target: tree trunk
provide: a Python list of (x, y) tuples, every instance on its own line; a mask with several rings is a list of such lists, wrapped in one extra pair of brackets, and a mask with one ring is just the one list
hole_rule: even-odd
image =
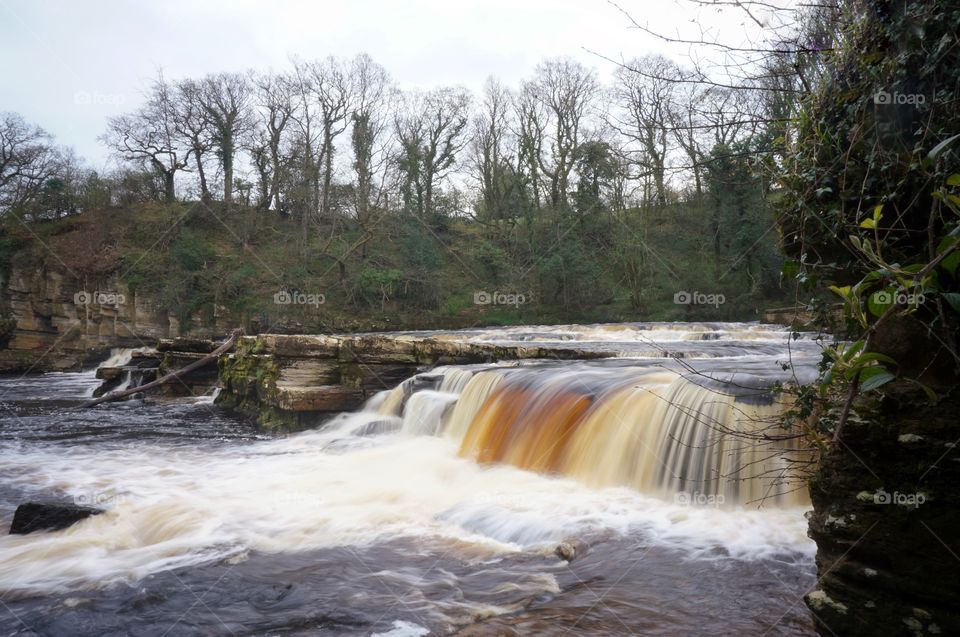
[(172, 203), (176, 201), (175, 188), (175, 170), (163, 170), (165, 201), (168, 203)]
[(333, 153), (332, 136), (328, 133), (325, 138), (324, 143), (325, 150), (324, 153), (324, 168), (321, 195), (321, 218), (325, 220), (329, 219), (330, 215), (330, 192), (332, 180), (332, 157)]
[(232, 134), (224, 139), (222, 160), (224, 172), (224, 201), (225, 209), (229, 212), (231, 208), (233, 199), (233, 143)]
[[(281, 211), (280, 188), (280, 178), (281, 178), (279, 149), (276, 144), (271, 144), (271, 159), (273, 163), (273, 171), (271, 176), (270, 191), (275, 209), (279, 214)], [(267, 208), (269, 209), (271, 201), (268, 201)]]
[(153, 381), (140, 386), (117, 392), (111, 393), (83, 404), (82, 408), (89, 408), (105, 402), (111, 402), (132, 394), (142, 392), (165, 384), (214, 361), (221, 355), (231, 350), (242, 333), (242, 329), (236, 329), (227, 340), (214, 350), (202, 358), (180, 369)]
[(202, 151), (199, 147), (195, 147), (194, 151), (196, 159), (197, 170), (201, 189), (201, 201), (205, 202), (209, 202), (211, 198), (203, 165), (202, 158)]

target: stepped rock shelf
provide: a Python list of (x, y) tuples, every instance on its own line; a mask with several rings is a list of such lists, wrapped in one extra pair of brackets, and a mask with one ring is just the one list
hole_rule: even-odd
[(405, 379), (439, 365), (474, 364), (530, 359), (576, 360), (612, 357), (614, 353), (565, 348), (548, 348), (532, 346), (506, 346), (403, 335), (264, 335), (241, 337), (234, 353), (219, 358), (220, 378), (223, 386), (216, 403), (256, 415), (260, 424), (270, 428), (296, 429), (311, 426), (333, 413), (355, 409), (377, 392), (394, 387)]

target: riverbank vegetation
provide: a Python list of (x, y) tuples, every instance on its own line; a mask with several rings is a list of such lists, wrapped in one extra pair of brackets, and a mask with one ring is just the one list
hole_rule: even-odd
[(788, 91), (741, 91), (686, 83), (696, 73), (656, 54), (630, 61), (604, 85), (593, 70), (569, 59), (545, 59), (521, 85), (509, 88), (491, 78), (478, 96), (456, 86), (401, 92), (383, 68), (363, 54), (353, 59), (296, 60), (282, 73), (219, 74), (174, 80), (158, 75), (140, 109), (111, 120), (102, 138), (119, 162), (115, 173), (98, 175), (18, 115), (5, 114), (2, 126), (12, 159), (3, 176), (3, 262), (26, 245), (40, 263), (83, 279), (115, 275), (183, 316), (229, 312), (246, 324), (322, 329), (333, 325), (365, 327), (427, 327), (481, 324), (646, 320), (753, 320), (766, 308), (795, 302), (793, 280), (780, 275), (773, 204), (780, 195), (764, 158), (783, 142), (763, 121), (777, 118)]

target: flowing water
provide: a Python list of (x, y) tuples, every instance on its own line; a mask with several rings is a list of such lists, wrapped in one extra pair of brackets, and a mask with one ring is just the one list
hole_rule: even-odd
[[(8, 525), (17, 504), (29, 500), (67, 500), (108, 510), (60, 532), (0, 537), (0, 635), (653, 635), (811, 635), (813, 627), (801, 597), (815, 583), (814, 546), (806, 536), (807, 496), (790, 477), (791, 459), (802, 459), (793, 436), (775, 424), (784, 405), (766, 389), (774, 380), (808, 382), (819, 354), (817, 344), (772, 327), (753, 324), (629, 324), (596, 326), (529, 327), (430, 333), (433, 337), (614, 351), (615, 359), (580, 362), (536, 361), (436, 368), (381, 393), (357, 413), (339, 414), (319, 429), (282, 437), (268, 436), (214, 405), (211, 397), (119, 402), (84, 411), (76, 408), (97, 386), (92, 372), (0, 379), (0, 523)], [(577, 551), (570, 563), (553, 553), (562, 541)]]

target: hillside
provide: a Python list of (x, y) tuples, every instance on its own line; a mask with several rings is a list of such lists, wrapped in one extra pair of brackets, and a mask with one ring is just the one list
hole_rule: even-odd
[[(6, 224), (2, 245), (4, 315), (12, 328), (11, 280), (58, 274), (72, 295), (88, 293), (73, 300), (86, 312), (98, 305), (121, 306), (136, 297), (175, 319), (175, 330), (183, 334), (240, 325), (251, 331), (308, 331), (411, 329), (508, 324), (642, 320), (752, 320), (767, 306), (784, 303), (787, 295), (775, 285), (779, 262), (772, 254), (753, 266), (765, 272), (760, 284), (750, 281), (748, 267), (703, 266), (713, 261), (705, 216), (696, 208), (679, 204), (656, 211), (544, 218), (531, 223), (483, 224), (468, 219), (444, 218), (432, 224), (388, 214), (366, 231), (348, 219), (336, 219), (314, 228), (304, 248), (298, 220), (237, 205), (228, 214), (221, 204), (195, 202), (106, 208), (30, 224)], [(690, 303), (676, 303), (674, 295), (687, 291)]]

